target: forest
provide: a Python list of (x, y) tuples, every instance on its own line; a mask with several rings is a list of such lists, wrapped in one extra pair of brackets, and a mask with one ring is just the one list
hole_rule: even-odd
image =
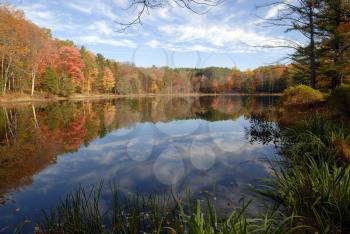
[[(343, 21), (341, 14), (339, 20), (321, 22), (318, 31), (318, 35), (322, 34), (324, 38), (318, 42), (314, 49), (309, 47), (299, 48), (293, 56), (294, 60), (290, 65), (275, 65), (265, 66), (252, 70), (240, 71), (237, 67), (229, 68), (210, 67), (206, 68), (179, 68), (161, 67), (141, 68), (131, 64), (119, 62), (112, 59), (105, 58), (102, 54), (95, 54), (83, 46), (78, 46), (68, 40), (64, 41), (53, 37), (50, 29), (41, 28), (25, 18), (24, 12), (8, 5), (0, 5), (0, 52), (1, 62), (0, 71), (1, 75), (0, 80), (1, 95), (12, 93), (30, 94), (43, 93), (48, 96), (54, 95), (67, 97), (75, 93), (90, 94), (141, 94), (204, 93), (279, 93), (291, 85), (302, 83), (307, 84), (313, 83), (316, 88), (327, 89), (349, 81), (349, 60), (345, 58), (349, 53), (348, 36), (349, 22)], [(306, 75), (311, 72), (308, 60), (309, 50), (316, 50), (317, 47), (317, 65), (313, 65), (317, 71), (316, 79)], [(327, 16), (332, 9), (324, 9)], [(304, 30), (300, 26), (294, 26)]]

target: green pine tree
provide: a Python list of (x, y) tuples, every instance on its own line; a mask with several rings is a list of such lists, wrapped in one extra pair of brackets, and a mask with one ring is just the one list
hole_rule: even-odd
[(59, 93), (58, 83), (56, 75), (54, 69), (51, 67), (47, 67), (44, 74), (44, 80), (43, 84), (44, 90), (53, 94), (55, 94), (55, 95)]
[(61, 78), (60, 87), (60, 92), (61, 96), (67, 97), (74, 93), (75, 89), (75, 86), (71, 77), (70, 77), (65, 74), (63, 74)]

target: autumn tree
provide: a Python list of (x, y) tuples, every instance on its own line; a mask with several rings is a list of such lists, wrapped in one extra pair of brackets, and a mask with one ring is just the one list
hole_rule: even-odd
[[(11, 91), (15, 90), (17, 84), (22, 84), (21, 77), (27, 77), (30, 73), (24, 66), (24, 62), (29, 53), (29, 46), (23, 33), (26, 28), (26, 22), (24, 18), (24, 13), (21, 11), (5, 5), (0, 5), (0, 45), (1, 67), (1, 79), (0, 83), (2, 94), (5, 95), (7, 90)], [(18, 79), (15, 79), (17, 75)]]
[(95, 60), (97, 67), (97, 76), (93, 83), (93, 90), (99, 92), (103, 92), (103, 85), (104, 69), (106, 65), (106, 61), (105, 57), (101, 54), (98, 53), (96, 56)]
[(93, 81), (97, 78), (98, 72), (98, 70), (95, 55), (91, 52), (85, 49), (85, 47), (81, 47), (80, 52), (81, 56), (85, 66), (84, 66), (83, 70), (84, 78), (82, 88), (84, 92), (90, 93), (90, 92), (92, 89), (92, 85)]
[(212, 92), (217, 93), (220, 91), (220, 85), (219, 81), (215, 79), (215, 80), (212, 81), (211, 86)]
[(27, 63), (31, 68), (31, 94), (33, 97), (34, 93), (36, 80), (38, 74), (39, 66), (42, 64), (46, 63), (48, 49), (46, 48), (50, 45), (48, 45), (47, 46), (49, 37), (48, 39), (46, 32), (35, 25), (29, 22), (27, 26), (26, 30), (27, 29), (29, 33), (28, 37), (30, 46), (30, 50)]
[(231, 76), (227, 76), (225, 79), (225, 84), (226, 92), (231, 93), (232, 91), (232, 87), (233, 89), (234, 84), (233, 80)]
[(233, 90), (238, 91), (238, 92), (241, 91), (242, 85), (242, 75), (240, 70), (236, 68), (233, 68), (231, 74), (231, 75), (233, 82)]
[(116, 82), (113, 74), (110, 68), (106, 67), (104, 68), (103, 81), (103, 88), (104, 92), (110, 92), (114, 89)]
[(113, 92), (115, 93), (117, 92), (117, 88), (116, 86), (117, 82), (120, 77), (120, 66), (116, 61), (112, 61), (109, 66), (109, 67), (113, 74), (113, 76), (115, 83), (113, 88)]
[(79, 50), (73, 47), (64, 46), (60, 48), (59, 47), (60, 63), (61, 68), (67, 77), (66, 80), (71, 79), (72, 83), (73, 82), (74, 86), (81, 87), (82, 83), (84, 79), (83, 69), (85, 65), (81, 57)]

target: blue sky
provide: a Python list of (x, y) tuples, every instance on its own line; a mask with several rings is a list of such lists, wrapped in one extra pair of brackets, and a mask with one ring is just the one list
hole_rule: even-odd
[[(152, 10), (142, 18), (144, 24), (135, 26), (122, 33), (118, 32), (120, 26), (115, 22), (127, 22), (133, 19), (136, 15), (135, 9), (124, 10), (128, 7), (128, 0), (59, 0), (52, 1), (43, 0), (10, 0), (9, 2), (19, 8), (24, 10), (28, 19), (42, 27), (51, 28), (55, 38), (74, 40), (77, 45), (84, 45), (94, 52), (102, 54), (109, 58), (124, 62), (133, 62), (138, 66), (144, 66), (199, 67), (215, 66), (228, 67), (236, 66), (241, 69), (254, 68), (275, 63), (286, 56), (290, 51), (281, 48), (271, 49), (256, 47), (258, 45), (272, 45), (281, 44), (284, 39), (297, 39), (283, 33), (283, 29), (264, 26), (264, 20), (275, 16), (278, 12), (280, 6), (268, 7), (256, 10), (256, 6), (262, 5), (269, 2), (269, 0), (227, 0), (218, 6), (208, 8), (208, 13), (201, 15), (197, 15), (172, 3), (168, 7)], [(201, 12), (206, 9), (197, 9)]]

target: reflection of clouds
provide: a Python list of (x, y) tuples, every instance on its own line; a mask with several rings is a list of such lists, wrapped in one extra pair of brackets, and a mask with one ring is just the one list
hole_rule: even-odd
[(138, 138), (131, 139), (131, 140), (127, 145), (127, 153), (130, 158), (135, 161), (141, 162), (147, 160), (151, 154), (152, 153), (155, 142), (153, 138), (153, 135), (144, 135), (140, 136), (136, 137)]
[(154, 146), (156, 142), (154, 138), (154, 132), (151, 124), (144, 124), (137, 128), (137, 130), (136, 134), (132, 139), (131, 138), (127, 144), (126, 150), (128, 155), (130, 159), (140, 162), (144, 161), (148, 159), (152, 153)]
[(134, 128), (121, 128), (109, 134), (111, 136), (119, 137), (128, 135), (129, 134), (133, 131), (134, 131)]
[(237, 119), (239, 120), (234, 121), (230, 120), (226, 121), (220, 121), (208, 124), (209, 130), (214, 143), (222, 150), (226, 152), (235, 153), (239, 153), (246, 148), (250, 146), (245, 138), (244, 131), (244, 126), (250, 123), (242, 118)]
[[(152, 193), (166, 191), (170, 185), (175, 185), (179, 192), (183, 194), (185, 189), (190, 188), (193, 193), (198, 195), (203, 194), (207, 191), (217, 198), (217, 202), (224, 206), (229, 201), (238, 201), (242, 193), (247, 193), (247, 184), (252, 184), (259, 178), (266, 177), (269, 172), (268, 163), (257, 159), (261, 156), (266, 157), (274, 156), (275, 150), (272, 146), (265, 146), (261, 144), (249, 144), (244, 137), (244, 126), (248, 123), (242, 118), (235, 121), (225, 121), (209, 122), (202, 120), (193, 120), (173, 121), (168, 123), (154, 124), (149, 123), (137, 124), (134, 129), (119, 130), (107, 135), (102, 139), (97, 139), (88, 146), (73, 153), (68, 153), (58, 159), (58, 163), (48, 167), (33, 178), (33, 184), (23, 192), (18, 193), (17, 197), (21, 197), (23, 206), (36, 208), (29, 197), (36, 197), (36, 199), (48, 200), (46, 204), (56, 204), (56, 198), (76, 188), (78, 184), (85, 185), (98, 184), (101, 179), (112, 180), (118, 185), (123, 193), (134, 192)], [(165, 133), (170, 137), (165, 136), (158, 131)]]
[(89, 153), (88, 151), (97, 151), (103, 152), (103, 151), (108, 149), (110, 148), (114, 148), (118, 146), (124, 146), (130, 141), (128, 140), (117, 140), (119, 141), (107, 142), (99, 142), (95, 144), (90, 144), (88, 148), (85, 148), (81, 150), (86, 151)]
[(175, 184), (182, 179), (185, 173), (184, 168), (184, 164), (182, 158), (179, 154), (177, 150), (172, 146), (170, 146), (170, 147), (161, 153), (158, 157), (154, 164), (153, 169), (155, 175), (158, 180), (162, 183), (168, 185), (173, 185)]
[(190, 154), (190, 158), (192, 163), (194, 167), (200, 170), (209, 170), (214, 164), (216, 159), (216, 155), (212, 148), (210, 146), (198, 141), (194, 139), (191, 146)]
[(178, 120), (168, 123), (158, 123), (155, 125), (157, 129), (166, 134), (173, 137), (183, 137), (191, 134), (197, 130), (200, 126), (200, 121), (194, 120)]
[(240, 134), (234, 133), (229, 134), (221, 133), (212, 134), (212, 135), (214, 143), (222, 150), (228, 152), (238, 154), (242, 152), (245, 148), (249, 147), (249, 143), (245, 142), (245, 139)]
[(75, 183), (80, 183), (81, 181), (85, 181), (94, 180), (98, 177), (98, 173), (96, 171), (92, 171), (85, 174), (81, 174), (83, 175), (72, 178)]

